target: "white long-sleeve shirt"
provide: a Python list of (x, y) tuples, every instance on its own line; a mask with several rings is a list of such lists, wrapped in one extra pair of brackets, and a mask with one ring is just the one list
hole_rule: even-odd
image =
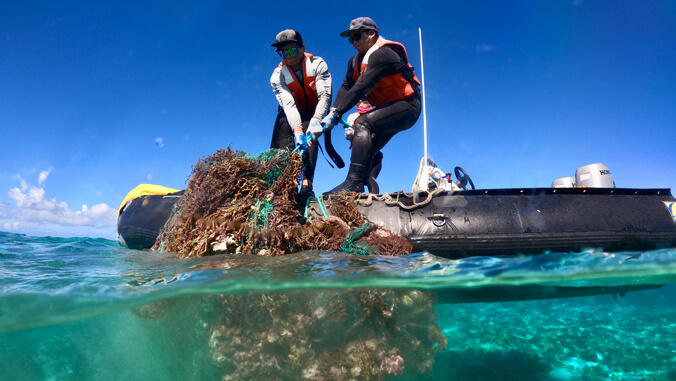
[[(314, 56), (308, 59), (312, 68), (307, 68), (308, 72), (312, 70), (316, 74), (315, 83), (318, 99), (318, 103), (313, 116), (321, 119), (328, 114), (332, 98), (332, 86), (331, 77), (326, 62), (320, 57)], [(302, 125), (301, 117), (292, 94), (286, 84), (292, 80), (285, 77), (282, 67), (276, 67), (270, 80), (273, 91), (280, 105), (284, 111), (288, 122), (291, 128)], [(305, 76), (301, 75), (297, 75), (298, 79), (302, 81)]]

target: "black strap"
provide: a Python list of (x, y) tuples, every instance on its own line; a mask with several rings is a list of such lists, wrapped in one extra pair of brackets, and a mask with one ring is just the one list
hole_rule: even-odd
[[(332, 144), (331, 135), (331, 130), (324, 132), (324, 137), (326, 152), (334, 163), (335, 163), (338, 168), (342, 168), (345, 167), (345, 163), (339, 154), (335, 150)], [(334, 168), (328, 160), (325, 155), (323, 150), (319, 144), (318, 145), (324, 157), (332, 168)]]
[(318, 146), (322, 154), (322, 155), (330, 166), (332, 167), (330, 168), (334, 168), (334, 167), (328, 159), (327, 159), (323, 149), (321, 145), (318, 141), (317, 143), (317, 147)]

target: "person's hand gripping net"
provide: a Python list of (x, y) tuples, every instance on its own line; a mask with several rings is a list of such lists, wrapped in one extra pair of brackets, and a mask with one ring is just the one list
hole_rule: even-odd
[(304, 150), (308, 148), (308, 143), (306, 135), (301, 132), (294, 133), (295, 137), (295, 145), (296, 149), (300, 151)]
[(322, 119), (321, 122), (314, 118), (311, 121), (307, 131), (307, 142), (310, 147), (325, 131), (329, 131), (333, 129), (340, 119), (340, 118), (335, 115), (335, 108), (331, 108), (327, 116)]
[[(329, 114), (317, 125), (313, 126), (312, 121), (308, 129), (307, 136), (307, 142), (310, 147), (325, 131), (329, 131), (333, 129), (336, 125), (340, 123), (346, 130), (346, 138), (350, 135), (354, 135), (354, 129), (352, 124), (354, 120), (350, 123), (339, 117), (335, 113), (335, 108), (331, 108)], [(348, 140), (352, 138), (350, 137)]]
[(302, 156), (305, 151), (306, 151), (308, 147), (306, 135), (303, 132), (303, 130), (301, 126), (300, 126), (293, 128), (295, 147), (294, 152), (298, 151)]

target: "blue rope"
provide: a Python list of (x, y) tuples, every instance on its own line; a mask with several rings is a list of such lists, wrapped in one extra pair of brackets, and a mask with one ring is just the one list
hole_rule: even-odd
[(304, 218), (307, 219), (308, 217), (309, 204), (311, 199), (316, 198), (320, 207), (321, 210), (324, 217), (324, 218), (328, 218), (328, 214), (322, 202), (321, 197), (318, 198), (314, 197), (309, 197), (306, 202), (306, 205), (304, 214)]
[(298, 151), (301, 156), (303, 156), (305, 148), (302, 147), (304, 146), (299, 145), (295, 147), (295, 149), (290, 153), (292, 154)]
[(306, 205), (304, 215), (304, 217), (307, 221), (308, 215), (309, 203), (312, 198), (315, 198), (313, 197), (309, 197), (306, 202)]
[(317, 198), (319, 204), (323, 214), (324, 218), (328, 218), (328, 213), (326, 211), (321, 199), (321, 197), (319, 198)]

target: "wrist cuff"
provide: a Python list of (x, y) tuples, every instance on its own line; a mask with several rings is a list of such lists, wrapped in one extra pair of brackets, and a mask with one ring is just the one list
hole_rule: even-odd
[(342, 117), (342, 114), (339, 113), (336, 108), (331, 108), (330, 113), (328, 114), (333, 115), (334, 118), (339, 119)]

